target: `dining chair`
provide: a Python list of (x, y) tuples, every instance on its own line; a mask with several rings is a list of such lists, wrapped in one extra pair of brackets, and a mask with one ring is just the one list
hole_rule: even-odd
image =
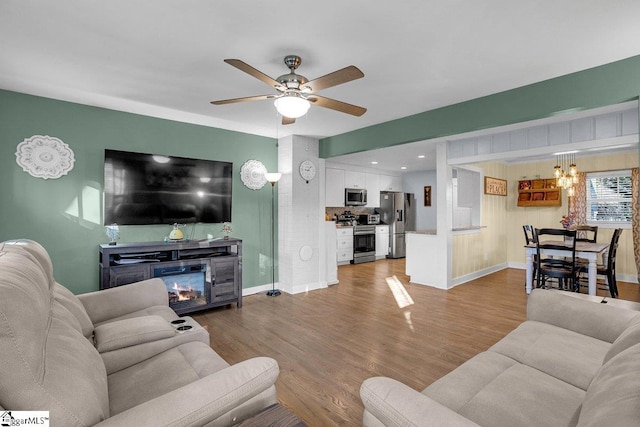
[[(539, 287), (548, 288), (547, 281), (552, 278), (557, 280), (559, 289), (574, 291), (577, 285), (576, 252), (576, 230), (571, 230), (547, 228), (535, 229), (537, 240), (536, 250), (537, 248), (538, 270), (537, 283)], [(562, 256), (557, 256), (549, 255), (546, 251), (552, 250), (563, 251)]]
[[(616, 256), (619, 243), (619, 239), (623, 229), (619, 228), (614, 230), (608, 252), (606, 256), (605, 263), (597, 265), (597, 275), (602, 277), (602, 281), (599, 282), (599, 285), (603, 284), (605, 286), (600, 288), (601, 289), (607, 290), (612, 298), (617, 298), (618, 296), (617, 282), (615, 270), (616, 268)], [(579, 265), (579, 274), (588, 273), (588, 265), (585, 266)], [(580, 280), (578, 290), (581, 287), (586, 287), (586, 284), (582, 284), (582, 280)]]
[(576, 236), (577, 241), (582, 241), (587, 242), (596, 243), (597, 240), (598, 226), (580, 225), (570, 228), (577, 231)]
[[(598, 226), (580, 225), (571, 227), (571, 229), (576, 230), (576, 240), (579, 242), (585, 242), (596, 243), (597, 240)], [(583, 258), (577, 258), (576, 261), (579, 270), (580, 269), (585, 266), (588, 266), (588, 260)]]

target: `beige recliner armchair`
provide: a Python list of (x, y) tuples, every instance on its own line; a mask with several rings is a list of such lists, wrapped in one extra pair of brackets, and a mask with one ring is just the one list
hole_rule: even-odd
[(187, 333), (177, 333), (170, 322), (179, 318), (168, 306), (167, 294), (163, 282), (152, 280), (77, 297), (54, 280), (51, 262), (44, 248), (32, 241), (24, 240), (0, 243), (0, 410), (49, 410), (52, 425), (79, 426), (95, 425), (178, 426), (223, 426), (236, 424), (276, 402), (275, 381), (279, 373), (277, 362), (271, 358), (258, 357), (231, 366), (211, 349), (207, 332), (191, 318), (182, 318), (194, 328)]

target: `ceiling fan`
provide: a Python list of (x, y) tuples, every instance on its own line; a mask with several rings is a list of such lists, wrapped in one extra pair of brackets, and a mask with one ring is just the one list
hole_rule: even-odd
[(279, 92), (275, 94), (254, 96), (214, 101), (210, 104), (219, 105), (241, 102), (273, 99), (277, 110), (283, 116), (282, 125), (294, 123), (296, 118), (303, 116), (312, 104), (360, 117), (366, 112), (365, 108), (317, 95), (317, 91), (335, 86), (364, 77), (362, 71), (352, 65), (328, 74), (313, 80), (309, 80), (305, 77), (295, 72), (302, 61), (300, 57), (295, 55), (289, 55), (284, 58), (285, 65), (289, 68), (290, 72), (274, 79), (238, 59), (224, 59), (225, 62), (262, 81)]

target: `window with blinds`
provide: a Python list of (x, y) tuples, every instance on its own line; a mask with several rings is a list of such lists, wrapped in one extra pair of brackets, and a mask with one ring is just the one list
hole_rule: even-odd
[(624, 224), (631, 223), (632, 213), (632, 193), (631, 170), (623, 170), (621, 171), (615, 171), (591, 173), (586, 173), (586, 211), (587, 223), (598, 225), (599, 224)]

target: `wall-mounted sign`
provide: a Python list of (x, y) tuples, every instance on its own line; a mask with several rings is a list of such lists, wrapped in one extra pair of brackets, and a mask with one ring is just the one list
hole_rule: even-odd
[(488, 177), (484, 176), (484, 194), (494, 195), (507, 196), (507, 181), (502, 179)]

